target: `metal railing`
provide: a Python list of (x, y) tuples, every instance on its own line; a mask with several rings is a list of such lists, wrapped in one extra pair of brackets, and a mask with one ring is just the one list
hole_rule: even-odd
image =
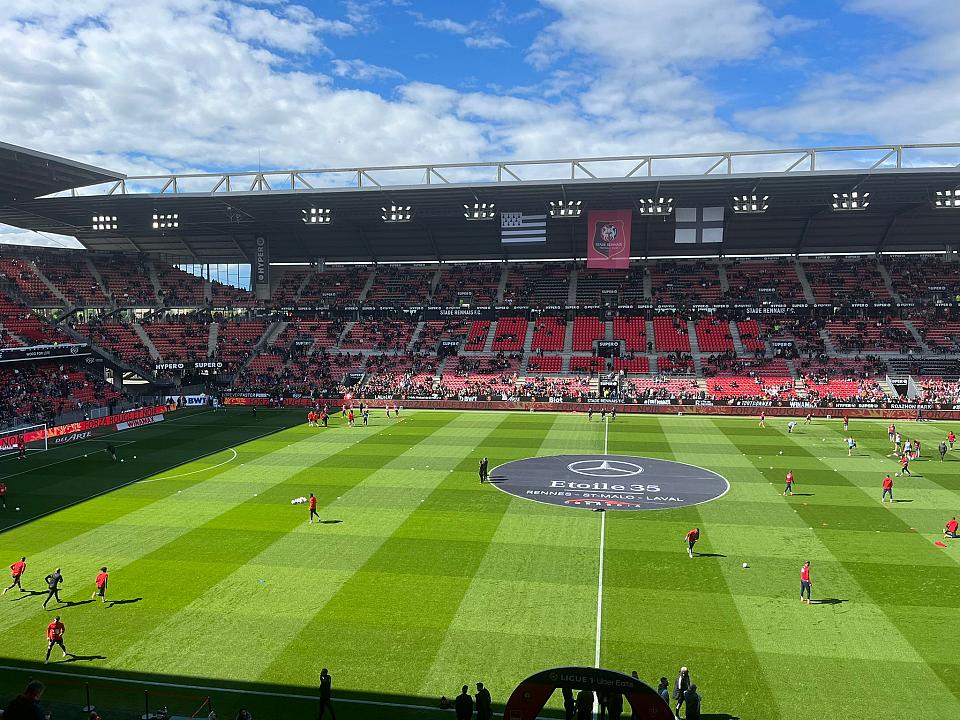
[(257, 170), (215, 173), (187, 173), (135, 176), (65, 192), (74, 195), (228, 195), (279, 192), (312, 192), (337, 189), (380, 190), (388, 188), (466, 185), (505, 185), (526, 182), (583, 182), (630, 179), (652, 179), (691, 176), (727, 176), (751, 174), (786, 174), (806, 172), (878, 172), (904, 170), (940, 170), (960, 168), (960, 143), (907, 144), (754, 150), (672, 154), (658, 154), (555, 159), (344, 167), (269, 171)]

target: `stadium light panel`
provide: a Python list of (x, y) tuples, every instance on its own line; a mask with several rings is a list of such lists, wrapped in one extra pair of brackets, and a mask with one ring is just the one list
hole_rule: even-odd
[(494, 203), (473, 203), (473, 204), (463, 204), (465, 219), (473, 221), (490, 220), (495, 218), (496, 212)]
[(870, 204), (870, 192), (858, 193), (856, 190), (849, 193), (833, 193), (832, 209), (835, 211), (858, 211), (865, 210)]
[(168, 213), (166, 214), (154, 213), (152, 217), (152, 225), (153, 229), (171, 229), (179, 227), (179, 217), (178, 213)]
[(555, 218), (560, 217), (571, 218), (580, 216), (582, 212), (582, 201), (578, 200), (560, 200), (550, 202), (550, 216)]
[(332, 223), (332, 214), (330, 208), (322, 208), (311, 207), (311, 208), (302, 210), (302, 220), (304, 224), (311, 225), (323, 225)]
[(960, 189), (953, 190), (935, 191), (934, 207), (938, 209), (956, 209), (960, 208)]
[(768, 202), (769, 196), (760, 196), (752, 194), (750, 195), (734, 196), (733, 201), (733, 212), (740, 214), (760, 214), (765, 212), (769, 207)]
[(412, 220), (413, 215), (411, 206), (403, 206), (391, 205), (388, 207), (382, 207), (382, 220), (385, 222), (408, 222)]
[(118, 229), (118, 224), (116, 216), (96, 215), (92, 217), (92, 229), (101, 231)]
[(668, 216), (672, 214), (674, 209), (673, 202), (673, 198), (657, 197), (659, 198), (641, 198), (639, 201), (639, 214), (647, 216)]

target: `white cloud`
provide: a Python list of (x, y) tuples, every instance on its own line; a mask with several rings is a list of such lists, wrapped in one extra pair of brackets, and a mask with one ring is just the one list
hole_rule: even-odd
[(46, 247), (79, 249), (83, 247), (81, 243), (72, 237), (49, 233), (41, 233), (26, 231), (16, 228), (0, 225), (0, 245), (25, 245)]
[(460, 35), (464, 35), (470, 32), (475, 26), (475, 24), (466, 24), (447, 18), (427, 19), (418, 13), (414, 13), (417, 25), (428, 29)]
[(848, 5), (851, 11), (871, 15), (902, 24), (907, 45), (899, 50), (881, 49), (876, 54), (847, 65), (842, 72), (826, 72), (815, 75), (794, 97), (781, 105), (739, 111), (735, 119), (745, 127), (778, 138), (778, 142), (789, 143), (808, 135), (845, 135), (856, 138), (867, 136), (881, 142), (945, 142), (960, 136), (960, 13), (943, 11), (943, 6), (930, 0), (856, 0)]
[(381, 80), (404, 80), (404, 75), (397, 70), (368, 63), (360, 59), (345, 60), (336, 58), (332, 63), (334, 76), (345, 77), (365, 82)]
[(464, 41), (468, 47), (480, 49), (497, 49), (511, 46), (510, 43), (503, 38), (499, 36), (491, 34), (484, 34), (472, 37), (467, 37)]

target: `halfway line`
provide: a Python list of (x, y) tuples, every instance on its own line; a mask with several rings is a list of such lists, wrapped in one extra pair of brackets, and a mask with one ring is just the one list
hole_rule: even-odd
[(605, 530), (605, 519), (606, 513), (601, 510), (601, 531), (599, 557), (598, 590), (596, 627), (595, 660), (595, 667), (600, 668), (601, 640), (602, 608), (603, 588), (604, 560)]

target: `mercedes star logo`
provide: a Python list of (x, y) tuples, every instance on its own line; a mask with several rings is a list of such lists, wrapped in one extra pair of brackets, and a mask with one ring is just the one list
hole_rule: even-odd
[(567, 467), (571, 472), (581, 475), (606, 478), (620, 478), (633, 476), (643, 472), (642, 466), (631, 462), (617, 460), (599, 459), (572, 462)]

